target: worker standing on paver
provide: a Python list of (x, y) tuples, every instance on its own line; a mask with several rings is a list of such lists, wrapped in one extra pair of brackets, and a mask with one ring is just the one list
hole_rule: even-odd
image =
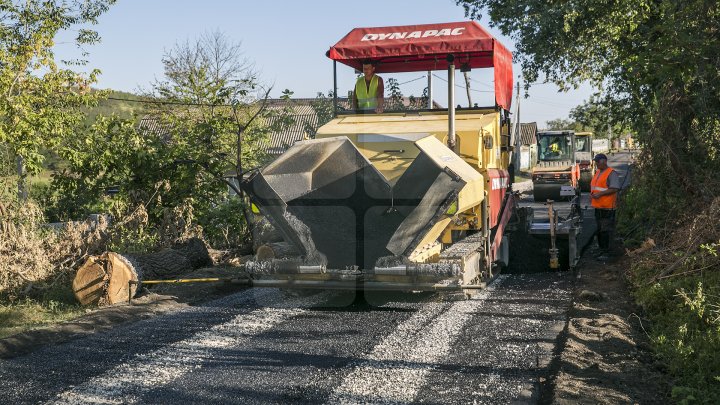
[(593, 159), (596, 163), (597, 171), (591, 182), (591, 205), (593, 206), (598, 229), (597, 234), (598, 243), (600, 250), (597, 260), (608, 260), (610, 256), (610, 250), (609, 250), (612, 233), (614, 231), (617, 194), (621, 187), (620, 181), (618, 173), (607, 165), (607, 155), (599, 153)]
[(353, 109), (360, 111), (382, 113), (384, 102), (384, 84), (382, 78), (375, 74), (376, 63), (370, 60), (366, 60), (362, 62), (363, 75), (357, 79), (353, 96)]

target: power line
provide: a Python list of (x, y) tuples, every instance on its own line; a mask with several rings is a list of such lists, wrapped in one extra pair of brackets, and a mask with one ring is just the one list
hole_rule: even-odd
[(493, 86), (489, 85), (486, 83), (475, 79), (471, 77), (470, 80), (480, 84), (488, 88), (494, 89), (493, 88)]
[[(471, 87), (470, 91), (472, 91), (480, 93), (494, 93), (494, 91), (487, 91), (472, 89)], [(445, 79), (433, 73), (432, 75), (437, 78), (447, 83), (449, 82)], [(455, 86), (461, 89), (467, 89), (467, 88), (458, 84), (455, 84)]]
[(423, 76), (407, 81), (400, 83), (398, 83), (398, 85), (402, 85), (410, 83), (421, 79), (425, 79), (426, 77), (426, 75), (423, 75)]

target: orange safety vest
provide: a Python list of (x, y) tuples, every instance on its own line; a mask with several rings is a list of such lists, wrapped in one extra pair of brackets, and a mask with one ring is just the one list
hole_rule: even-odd
[[(604, 191), (608, 189), (608, 179), (610, 174), (615, 170), (609, 167), (606, 170), (596, 173), (591, 182), (591, 193)], [(607, 195), (597, 198), (591, 198), (591, 204), (594, 208), (607, 209), (615, 209), (617, 197), (617, 193), (612, 193), (614, 194)]]

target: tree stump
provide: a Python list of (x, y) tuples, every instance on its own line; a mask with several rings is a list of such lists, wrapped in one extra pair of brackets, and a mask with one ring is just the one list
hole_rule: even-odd
[(212, 260), (204, 243), (198, 239), (191, 239), (186, 242), (162, 251), (143, 255), (125, 255), (114, 252), (106, 252), (99, 256), (90, 256), (78, 270), (73, 281), (73, 291), (79, 302), (84, 305), (110, 305), (128, 300), (135, 295), (143, 280), (164, 279), (172, 278), (212, 264)]

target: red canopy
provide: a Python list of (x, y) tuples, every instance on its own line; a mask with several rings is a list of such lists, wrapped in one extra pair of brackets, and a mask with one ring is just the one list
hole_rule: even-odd
[(453, 23), (429, 24), (391, 27), (355, 28), (330, 49), (328, 54), (330, 58), (359, 70), (362, 70), (362, 60), (369, 59), (379, 62), (376, 71), (380, 73), (387, 72), (403, 72), (441, 70), (447, 69), (448, 65), (447, 57), (453, 54), (455, 65), (459, 67), (480, 68), (494, 67), (494, 75), (496, 104), (507, 110), (510, 110), (513, 83), (512, 66), (512, 55), (503, 45), (476, 22), (457, 22)]

